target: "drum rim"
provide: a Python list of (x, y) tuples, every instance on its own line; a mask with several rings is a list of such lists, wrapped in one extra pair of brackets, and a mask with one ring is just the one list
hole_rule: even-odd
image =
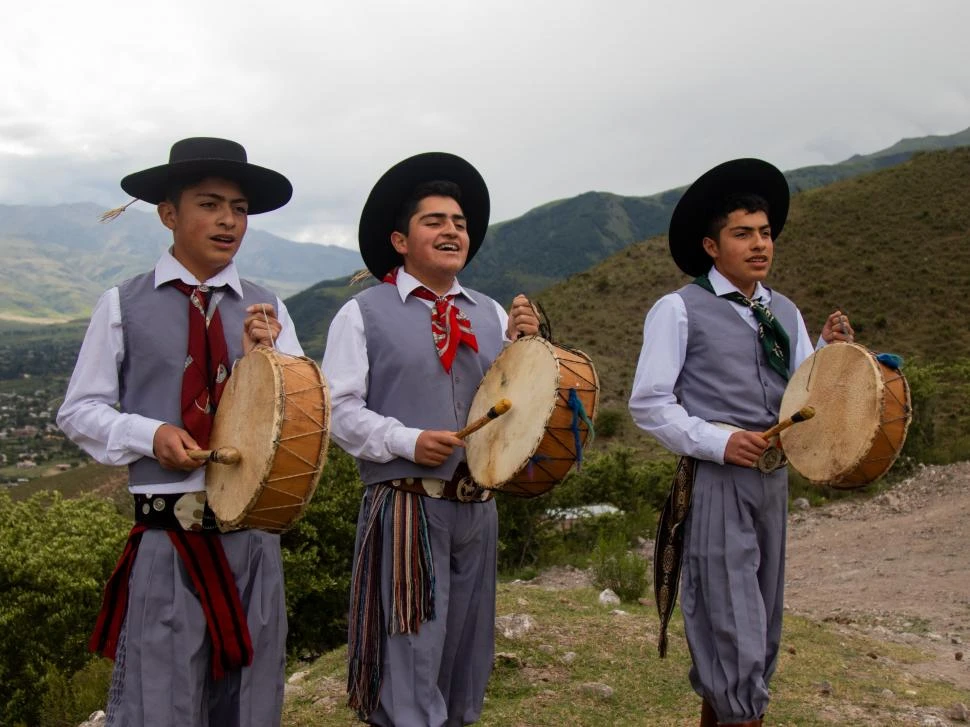
[[(281, 400), (285, 402), (285, 395), (282, 384), (282, 376), (274, 355), (281, 352), (265, 346), (257, 346), (247, 355), (258, 354), (268, 363), (273, 375), (274, 398), (277, 403), (277, 412)], [(238, 528), (245, 521), (254, 503), (258, 500), (263, 489), (255, 487), (249, 498), (244, 504), (241, 510), (241, 514), (225, 519), (215, 512), (216, 520), (220, 530), (227, 531)], [(273, 457), (264, 462), (257, 481), (260, 483), (264, 483), (272, 469), (275, 458), (275, 453)], [(282, 431), (283, 419), (282, 412), (280, 416), (275, 416), (272, 431), (272, 441), (278, 442)], [(245, 355), (236, 365), (241, 365), (245, 360)]]
[[(837, 351), (841, 348), (849, 348), (861, 353), (874, 376), (875, 384), (875, 392), (878, 398), (880, 418), (869, 427), (868, 436), (858, 449), (859, 454), (863, 455), (872, 450), (872, 446), (882, 426), (882, 415), (885, 409), (886, 384), (882, 369), (883, 365), (876, 359), (875, 353), (865, 346), (854, 342), (837, 341), (828, 344), (814, 352), (803, 364), (813, 357), (820, 356), (830, 356), (832, 351)], [(857, 458), (851, 467), (846, 467), (830, 477), (822, 478), (808, 476), (799, 469), (796, 461), (798, 455), (796, 450), (796, 459), (792, 459), (785, 440), (798, 435), (798, 431), (794, 427), (782, 432), (779, 437), (791, 465), (796, 471), (814, 485), (823, 485), (836, 488), (858, 469), (865, 460), (864, 456)], [(909, 400), (909, 383), (902, 375), (907, 395), (907, 405), (908, 414), (903, 435), (903, 444), (911, 419), (911, 406)], [(783, 395), (780, 411), (786, 411)], [(898, 455), (898, 451), (896, 455), (886, 468), (887, 472)], [(902, 445), (898, 448), (901, 452)], [(824, 353), (827, 349), (830, 353)]]
[[(493, 362), (492, 366), (519, 342), (539, 341), (549, 353), (556, 364), (556, 373), (553, 390), (554, 394), (550, 399), (550, 405), (545, 414), (543, 433), (556, 410), (558, 399), (562, 390), (563, 370), (564, 365), (577, 363), (560, 354), (560, 352), (571, 354), (579, 358), (582, 364), (588, 367), (592, 380), (592, 411), (588, 412), (590, 419), (594, 419), (599, 405), (599, 395), (601, 391), (599, 374), (591, 357), (582, 350), (561, 346), (537, 334), (517, 338), (502, 350)], [(483, 489), (501, 492), (506, 484), (512, 481), (528, 466), (530, 461), (545, 440), (546, 434), (544, 433), (534, 441), (532, 448), (521, 462), (517, 464), (511, 476), (497, 484), (487, 485), (476, 481)], [(476, 398), (484, 382), (488, 371), (475, 391)], [(570, 464), (563, 478), (577, 465), (575, 461)], [(589, 441), (588, 433), (580, 447), (585, 448)], [(468, 415), (471, 419), (471, 408)], [(466, 462), (468, 457), (466, 452)]]

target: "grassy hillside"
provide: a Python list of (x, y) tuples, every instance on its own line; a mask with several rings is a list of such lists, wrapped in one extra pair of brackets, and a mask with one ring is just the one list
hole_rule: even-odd
[[(850, 314), (860, 342), (875, 350), (896, 352), (912, 362), (956, 365), (970, 357), (970, 208), (970, 187), (964, 181), (970, 169), (970, 148), (917, 155), (900, 166), (795, 196), (786, 228), (777, 243), (770, 284), (800, 305), (811, 335), (817, 338), (826, 314), (838, 306)], [(552, 318), (555, 337), (587, 351), (595, 360), (602, 382), (604, 407), (625, 408), (642, 338), (644, 314), (660, 296), (689, 282), (670, 260), (666, 239), (659, 236), (630, 247), (602, 263), (541, 293), (538, 298)], [(947, 403), (946, 416), (970, 420), (970, 404), (958, 397)]]

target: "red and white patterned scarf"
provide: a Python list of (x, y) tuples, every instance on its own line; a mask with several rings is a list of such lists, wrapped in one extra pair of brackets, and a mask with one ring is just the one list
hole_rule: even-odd
[[(433, 339), (439, 358), (445, 371), (449, 373), (460, 344), (464, 343), (477, 353), (478, 349), (477, 339), (471, 329), (471, 321), (453, 302), (455, 295), (439, 296), (424, 286), (419, 286), (410, 293), (416, 297), (432, 302), (431, 326)], [(384, 276), (383, 282), (396, 285), (399, 267), (393, 269)]]

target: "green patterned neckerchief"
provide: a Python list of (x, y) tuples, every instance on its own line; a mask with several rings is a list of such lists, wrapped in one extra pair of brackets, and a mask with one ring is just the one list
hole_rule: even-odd
[[(758, 301), (749, 299), (736, 290), (718, 297), (751, 308), (758, 324), (758, 336), (767, 357), (769, 366), (787, 381), (789, 377), (789, 365), (791, 358), (791, 349), (789, 337), (782, 325), (767, 307)], [(716, 295), (708, 276), (704, 274), (694, 279), (693, 283), (698, 285), (709, 292)]]

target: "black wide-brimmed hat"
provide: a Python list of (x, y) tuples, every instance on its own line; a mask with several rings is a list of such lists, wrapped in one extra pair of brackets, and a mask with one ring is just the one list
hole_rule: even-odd
[(236, 142), (224, 139), (208, 137), (194, 137), (177, 141), (171, 148), (168, 164), (158, 166), (128, 175), (120, 181), (122, 189), (132, 196), (153, 204), (159, 204), (164, 200), (172, 185), (182, 180), (206, 176), (220, 177), (236, 182), (246, 194), (249, 214), (258, 214), (276, 209), (286, 204), (292, 196), (292, 186), (288, 179), (278, 172), (249, 163), (244, 147)]
[(712, 259), (703, 249), (703, 239), (707, 234), (710, 223), (727, 196), (734, 194), (756, 194), (768, 202), (768, 216), (773, 238), (779, 237), (786, 220), (789, 206), (789, 187), (783, 173), (770, 163), (754, 158), (742, 158), (723, 163), (706, 172), (691, 185), (678, 202), (670, 222), (668, 237), (670, 251), (677, 266), (688, 275), (697, 276), (707, 272), (712, 264)]
[(372, 189), (362, 210), (358, 234), (361, 255), (369, 271), (379, 280), (391, 269), (402, 262), (401, 256), (393, 248), (390, 237), (403, 204), (419, 184), (436, 180), (449, 181), (457, 185), (461, 192), (460, 204), (466, 218), (470, 243), (466, 265), (478, 251), (487, 231), (490, 208), (488, 189), (481, 175), (469, 162), (455, 155), (441, 152), (428, 152), (405, 159), (386, 171)]

